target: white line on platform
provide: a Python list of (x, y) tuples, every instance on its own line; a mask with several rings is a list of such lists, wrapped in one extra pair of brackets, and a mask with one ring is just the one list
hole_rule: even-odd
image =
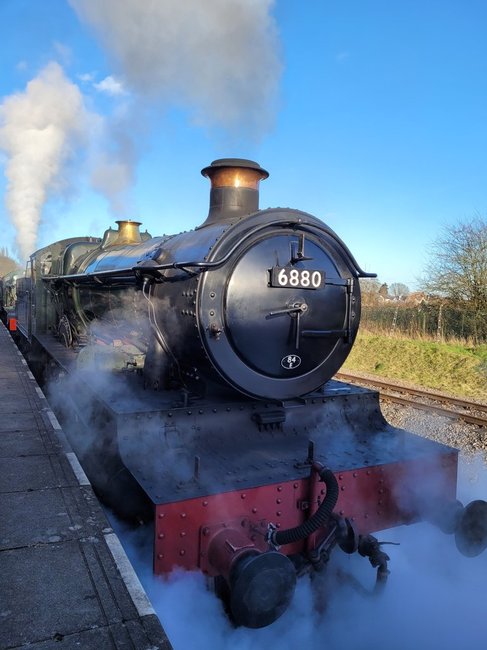
[(27, 365), (27, 363), (25, 359), (23, 358), (21, 358), (21, 362), (23, 365)]
[(62, 428), (54, 413), (50, 410), (48, 409), (46, 412), (52, 425), (55, 430), (61, 430)]
[(73, 470), (80, 485), (85, 486), (90, 485), (90, 481), (83, 470), (75, 453), (73, 452), (67, 452), (66, 455), (69, 462)]
[(28, 377), (32, 380), (34, 380), (35, 379), (31, 371), (29, 369), (27, 372)]
[(140, 616), (154, 615), (155, 612), (121, 544), (115, 533), (110, 533), (105, 535), (106, 542), (117, 565), (121, 575), (133, 600), (135, 606)]
[(42, 390), (39, 386), (35, 386), (35, 389), (40, 399), (45, 399), (45, 396)]

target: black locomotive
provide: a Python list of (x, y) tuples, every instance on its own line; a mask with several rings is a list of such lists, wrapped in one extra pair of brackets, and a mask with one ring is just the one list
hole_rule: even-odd
[(76, 238), (58, 242), (32, 254), (30, 272), (17, 294), (18, 329), (29, 346), (31, 361), (39, 372), (62, 368), (65, 385), (60, 403), (69, 421), (85, 421), (85, 433), (72, 439), (95, 487), (121, 511), (135, 516), (148, 509), (154, 520), (154, 572), (167, 573), (177, 566), (201, 570), (216, 583), (236, 624), (258, 627), (269, 624), (286, 609), (298, 574), (324, 568), (334, 546), (366, 556), (377, 570), (378, 584), (386, 580), (388, 558), (371, 532), (428, 517), (456, 536), (460, 549), (475, 555), (487, 546), (487, 503), (478, 501), (464, 509), (456, 500), (457, 451), (387, 425), (381, 414), (376, 393), (332, 380), (353, 346), (360, 320), (360, 277), (366, 276), (340, 238), (318, 218), (297, 210), (278, 208), (258, 210), (259, 182), (269, 174), (252, 160), (220, 159), (201, 171), (211, 182), (210, 209), (206, 222), (189, 232), (155, 238), (139, 231), (139, 222), (119, 221), (117, 230), (108, 229), (102, 238)]

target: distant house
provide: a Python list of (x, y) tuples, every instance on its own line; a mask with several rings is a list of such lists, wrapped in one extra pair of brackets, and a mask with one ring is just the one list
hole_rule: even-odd
[(409, 304), (415, 305), (419, 305), (419, 304), (428, 302), (429, 295), (421, 291), (412, 292), (406, 297), (405, 302)]

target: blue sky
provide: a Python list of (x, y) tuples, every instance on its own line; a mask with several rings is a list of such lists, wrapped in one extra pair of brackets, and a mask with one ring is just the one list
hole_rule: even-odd
[(33, 224), (25, 227), (26, 248), (77, 235), (99, 235), (119, 217), (138, 218), (153, 236), (190, 229), (204, 221), (208, 207), (208, 181), (200, 176), (200, 169), (219, 157), (249, 157), (271, 172), (261, 186), (260, 205), (299, 208), (322, 218), (347, 244), (363, 268), (377, 273), (381, 282), (403, 282), (413, 289), (428, 257), (428, 246), (446, 226), (486, 212), (485, 180), (487, 176), (487, 3), (431, 0), (393, 3), (382, 0), (275, 0), (165, 0), (146, 4), (140, 0), (0, 0), (1, 73), (0, 78), (0, 226), (3, 245), (18, 251), (13, 220), (33, 219)]

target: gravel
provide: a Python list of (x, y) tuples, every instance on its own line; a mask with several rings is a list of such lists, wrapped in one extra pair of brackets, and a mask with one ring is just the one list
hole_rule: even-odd
[(381, 400), (381, 409), (387, 421), (394, 426), (405, 429), (422, 436), (459, 449), (464, 460), (469, 461), (481, 455), (487, 464), (487, 429), (458, 420), (454, 420), (435, 414), (431, 414), (412, 408)]

